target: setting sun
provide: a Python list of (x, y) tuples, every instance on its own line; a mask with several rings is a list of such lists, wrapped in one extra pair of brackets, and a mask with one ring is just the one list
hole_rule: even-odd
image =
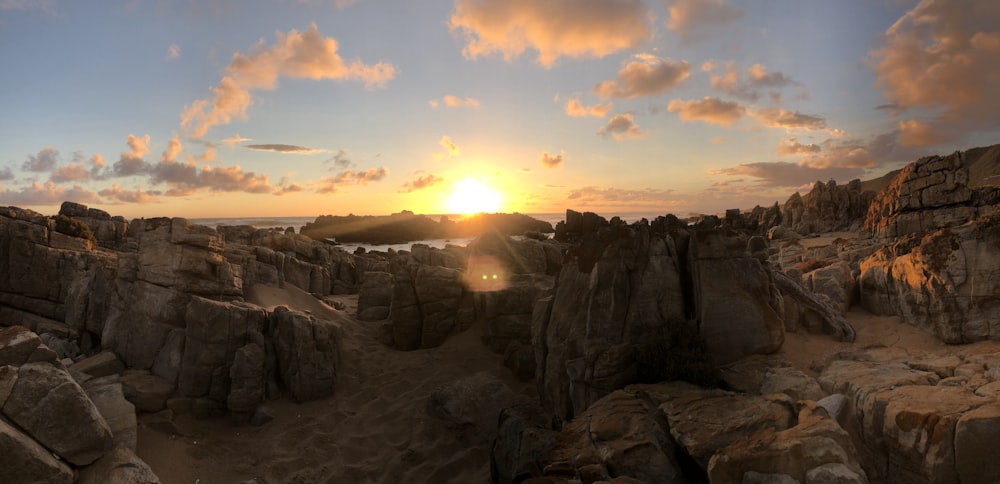
[(502, 197), (498, 192), (484, 184), (473, 179), (465, 179), (455, 183), (452, 194), (448, 197), (447, 206), (448, 211), (455, 214), (494, 213), (501, 210)]

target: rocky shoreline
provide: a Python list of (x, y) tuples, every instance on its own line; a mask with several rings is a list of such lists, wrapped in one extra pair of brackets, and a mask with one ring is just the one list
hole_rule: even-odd
[[(991, 482), (1000, 472), (993, 454), (1000, 432), (1000, 190), (969, 181), (973, 151), (918, 160), (895, 174), (877, 194), (860, 183), (817, 183), (811, 192), (775, 206), (685, 222), (669, 215), (630, 224), (572, 211), (554, 228), (555, 238), (515, 238), (488, 232), (468, 246), (353, 255), (304, 235), (249, 227), (204, 227), (180, 218), (126, 219), (67, 201), (54, 218), (11, 206), (0, 211), (0, 482), (168, 482), (136, 454), (143, 421), (169, 434), (186, 418), (223, 419), (241, 428), (274, 428), (276, 401), (335, 401), (375, 383), (355, 380), (376, 343), (385, 356), (451, 354), (458, 339), (476, 362), (497, 361), (494, 373), (473, 372), (420, 393), (429, 433), (483, 450), (481, 465), (495, 482)], [(856, 347), (797, 368), (785, 357), (791, 336), (806, 335), (846, 346), (867, 330), (845, 316), (858, 307), (874, 315), (891, 315), (951, 346), (921, 354), (886, 345)], [(249, 482), (312, 481), (302, 471), (269, 468)], [(365, 479), (387, 483), (402, 477), (389, 473), (386, 462), (365, 467)], [(308, 474), (321, 481), (349, 475), (346, 464)], [(282, 291), (285, 304), (265, 304), (264, 290)], [(407, 475), (407, 480), (435, 482), (446, 475)], [(839, 233), (820, 245), (817, 233)]]

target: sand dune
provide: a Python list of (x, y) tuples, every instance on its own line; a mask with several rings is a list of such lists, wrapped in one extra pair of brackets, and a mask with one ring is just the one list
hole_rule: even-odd
[(165, 483), (229, 483), (255, 480), (259, 483), (368, 482), (488, 482), (491, 435), (459, 427), (428, 415), (427, 409), (430, 393), (448, 383), (479, 371), (487, 371), (503, 379), (516, 393), (534, 397), (533, 385), (517, 382), (498, 356), (482, 346), (475, 327), (435, 349), (406, 352), (392, 350), (374, 339), (375, 325), (354, 320), (357, 296), (339, 297), (348, 307), (339, 312), (295, 287), (279, 288), (258, 286), (248, 291), (248, 300), (266, 307), (281, 304), (338, 322), (343, 328), (342, 362), (335, 397), (299, 404), (284, 398), (266, 403), (275, 411), (275, 419), (262, 427), (233, 424), (224, 418), (199, 420), (185, 414), (174, 419), (179, 436), (148, 426), (140, 426), (139, 452)]

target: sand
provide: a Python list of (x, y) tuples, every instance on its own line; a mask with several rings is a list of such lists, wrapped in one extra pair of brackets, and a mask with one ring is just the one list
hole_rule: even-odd
[[(515, 392), (535, 399), (533, 384), (518, 383), (502, 364), (501, 358), (481, 344), (477, 327), (449, 339), (441, 348), (401, 353), (375, 341), (375, 324), (355, 320), (357, 296), (338, 297), (348, 308), (339, 312), (295, 287), (277, 288), (258, 286), (248, 292), (248, 300), (266, 307), (282, 304), (339, 322), (343, 328), (342, 364), (334, 397), (300, 404), (285, 398), (266, 402), (275, 412), (275, 419), (261, 427), (235, 424), (224, 418), (199, 420), (185, 414), (175, 418), (177, 435), (140, 423), (138, 454), (148, 462), (164, 483), (232, 483), (245, 481), (261, 483), (368, 482), (447, 482), (480, 483), (489, 481), (489, 457), (492, 435), (459, 429), (427, 414), (428, 398), (433, 391), (450, 382), (479, 371), (488, 371), (503, 379)], [(788, 332), (781, 354), (799, 368), (815, 376), (816, 365), (832, 358), (836, 353), (880, 345), (904, 348), (913, 356), (950, 348), (923, 331), (902, 323), (899, 317), (879, 317), (855, 308), (847, 316), (858, 332), (854, 343), (839, 343), (829, 336)]]
[(231, 423), (227, 418), (197, 419), (185, 414), (174, 418), (178, 436), (140, 422), (138, 453), (165, 483), (229, 484), (244, 481), (267, 483), (465, 482), (472, 483), (489, 482), (489, 458), (493, 435), (472, 432), (428, 415), (427, 406), (432, 392), (448, 383), (480, 371), (487, 371), (503, 379), (516, 393), (536, 399), (533, 384), (518, 382), (502, 363), (502, 357), (488, 350), (480, 341), (477, 327), (451, 338), (439, 348), (406, 352), (392, 350), (374, 339), (376, 324), (355, 320), (357, 296), (336, 297), (348, 306), (340, 312), (298, 289), (257, 286), (247, 293), (247, 300), (268, 308), (281, 304), (339, 322), (343, 327), (342, 363), (333, 397), (299, 404), (285, 397), (265, 403), (275, 412), (274, 420), (260, 427)]

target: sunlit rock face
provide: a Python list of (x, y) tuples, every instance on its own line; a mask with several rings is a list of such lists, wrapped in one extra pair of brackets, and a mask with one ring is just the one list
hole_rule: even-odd
[(783, 206), (781, 212), (781, 224), (800, 234), (805, 234), (847, 230), (861, 225), (874, 195), (873, 191), (863, 191), (861, 181), (856, 179), (845, 185), (839, 185), (833, 180), (826, 183), (816, 182), (810, 192), (804, 196), (797, 193), (792, 195)]
[(970, 188), (964, 152), (957, 152), (951, 156), (925, 158), (907, 166), (876, 198), (869, 211), (866, 225), (872, 234), (885, 239), (886, 245), (861, 262), (859, 283), (862, 307), (877, 314), (896, 314), (902, 316), (906, 322), (929, 331), (945, 342), (958, 343), (1000, 338), (1000, 328), (995, 317), (1000, 308), (1000, 209), (1000, 192), (994, 188)]

